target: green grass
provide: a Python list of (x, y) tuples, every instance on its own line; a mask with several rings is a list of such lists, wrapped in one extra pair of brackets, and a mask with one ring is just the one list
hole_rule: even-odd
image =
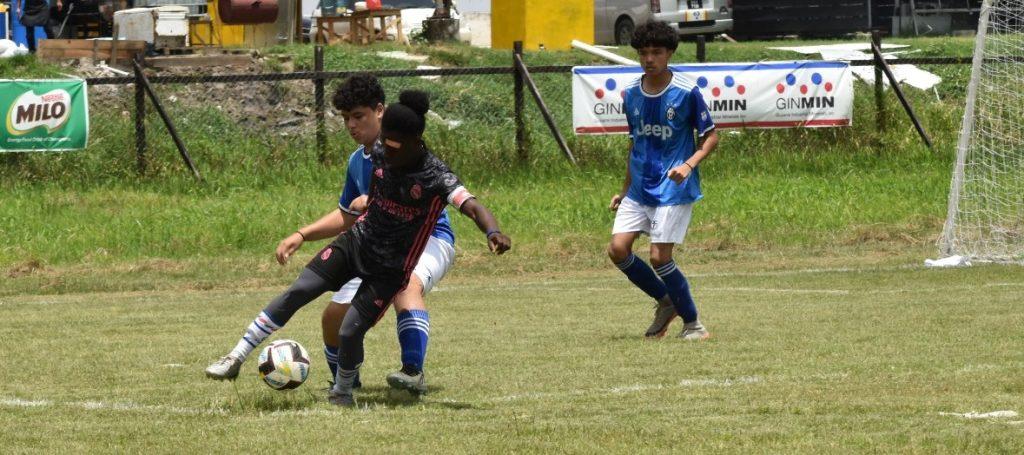
[[(61, 154), (0, 154), (0, 229), (10, 241), (0, 246), (0, 269), (13, 269), (30, 262), (59, 267), (75, 263), (108, 264), (163, 258), (177, 260), (215, 256), (250, 258), (264, 256), (280, 237), (334, 207), (346, 156), (354, 147), (336, 116), (328, 119), (330, 155), (327, 165), (317, 164), (313, 133), (281, 137), (249, 118), (234, 118), (215, 108), (226, 99), (213, 88), (206, 104), (187, 103), (183, 85), (162, 85), (158, 88), (170, 111), (205, 179), (199, 184), (189, 177), (162, 125), (152, 112), (148, 121), (149, 167), (146, 175), (136, 175), (131, 115), (131, 87), (93, 87), (106, 92), (104, 104), (94, 105), (91, 146), (85, 151)], [(844, 247), (923, 250), (934, 244), (943, 220), (968, 68), (964, 66), (933, 66), (944, 79), (938, 94), (908, 89), (908, 94), (937, 147), (925, 148), (891, 92), (886, 94), (885, 130), (878, 129), (872, 88), (857, 82), (853, 127), (837, 129), (723, 131), (720, 147), (701, 168), (706, 200), (700, 203), (689, 240), (690, 252), (726, 254), (746, 250), (807, 249), (812, 255)], [(537, 74), (537, 81), (582, 167), (576, 170), (565, 163), (532, 103), (527, 110), (530, 155), (526, 163), (515, 159), (510, 76), (455, 76), (438, 83), (417, 78), (393, 78), (383, 81), (392, 99), (402, 87), (421, 86), (433, 92), (435, 110), (445, 118), (465, 121), (452, 130), (432, 120), (426, 137), (434, 148), (492, 208), (521, 251), (540, 262), (599, 256), (612, 219), (605, 202), (621, 183), (626, 151), (625, 137), (575, 137), (570, 134), (569, 76)], [(765, 43), (713, 43), (709, 55), (722, 61), (798, 57), (767, 46), (805, 44), (782, 41)], [(413, 49), (431, 55), (431, 64), (503, 65), (509, 53), (458, 47)], [(328, 69), (408, 67), (406, 63), (339, 46), (327, 48)], [(924, 39), (908, 41), (928, 55), (967, 55), (969, 39)], [(299, 83), (247, 83), (246, 90), (300, 98), (311, 95), (311, 84)], [(530, 53), (531, 64), (594, 63), (587, 55), (577, 51)], [(272, 51), (293, 56), (299, 69), (307, 65), (309, 47), (285, 47)], [(456, 220), (460, 241), (480, 241), (470, 222)], [(682, 62), (693, 57), (682, 48), (677, 56)], [(579, 259), (584, 263), (603, 263), (603, 259)]]
[[(290, 393), (276, 392), (261, 384), (250, 361), (235, 384), (204, 379), (204, 366), (232, 346), (249, 320), (282, 287), (258, 281), (220, 290), (193, 290), (168, 273), (164, 291), (41, 295), (35, 291), (0, 298), (0, 311), (6, 322), (0, 348), (8, 354), (0, 378), (0, 444), (11, 452), (238, 452), (280, 447), (302, 451), (463, 453), (688, 451), (744, 453), (923, 452), (1018, 453), (1024, 449), (1022, 418), (971, 420), (941, 413), (1024, 411), (1024, 357), (1020, 350), (1024, 317), (1016, 308), (1023, 284), (1016, 268), (992, 267), (937, 271), (891, 266), (902, 261), (884, 261), (846, 271), (805, 269), (811, 262), (778, 260), (687, 265), (704, 319), (715, 335), (708, 343), (687, 344), (672, 338), (647, 343), (639, 337), (651, 313), (645, 298), (609, 266), (599, 271), (481, 276), (463, 265), (428, 298), (433, 328), (426, 368), (432, 392), (421, 400), (388, 391), (382, 377), (399, 363), (392, 316), (369, 333), (359, 410), (335, 409), (322, 399), (326, 379), (319, 339), (320, 300), (301, 312), (275, 337), (296, 339), (309, 349), (314, 363), (309, 383)], [(141, 271), (107, 271), (104, 280), (131, 280)], [(292, 277), (290, 269), (276, 274), (279, 281)]]
[[(933, 66), (944, 81), (936, 93), (907, 90), (937, 148), (925, 149), (891, 93), (886, 93), (885, 129), (877, 128), (872, 88), (857, 82), (853, 128), (729, 131), (701, 171), (706, 199), (698, 205), (686, 245), (676, 251), (714, 338), (699, 344), (639, 339), (652, 311), (645, 298), (608, 264), (604, 251), (613, 217), (605, 205), (621, 183), (626, 154), (624, 137), (571, 137), (567, 75), (536, 75), (537, 82), (582, 166), (565, 164), (532, 104), (527, 112), (531, 156), (523, 163), (515, 158), (510, 77), (460, 76), (433, 82), (411, 77), (384, 81), (390, 98), (402, 87), (428, 87), (441, 117), (465, 121), (451, 130), (434, 120), (426, 134), (431, 144), (497, 216), (515, 244), (511, 254), (494, 258), (469, 220), (455, 216), (458, 258), (454, 271), (428, 299), (433, 327), (427, 369), (432, 392), (421, 400), (387, 390), (382, 377), (399, 363), (391, 316), (369, 334), (360, 411), (335, 409), (321, 399), (326, 377), (319, 339), (320, 300), (298, 314), (278, 337), (300, 340), (315, 358), (310, 382), (292, 393), (275, 392), (260, 383), (250, 362), (236, 383), (216, 383), (201, 376), (204, 366), (230, 348), (257, 311), (294, 278), (316, 245), (306, 245), (291, 264), (279, 268), (270, 256), (278, 239), (334, 207), (351, 142), (336, 118), (328, 118), (331, 156), (318, 164), (312, 133), (284, 136), (258, 122), (258, 113), (230, 114), (216, 106), (240, 92), (193, 92), (181, 85), (157, 86), (205, 178), (193, 182), (154, 114), (148, 118), (149, 171), (137, 176), (131, 122), (131, 88), (93, 87), (92, 145), (81, 153), (0, 155), (0, 315), (6, 323), (0, 347), (7, 354), (0, 375), (0, 446), (20, 452), (238, 452), (280, 447), (309, 451), (462, 453), (555, 452), (951, 452), (1020, 453), (1024, 418), (971, 420), (941, 413), (1024, 411), (1023, 317), (1015, 308), (1024, 285), (1016, 266), (927, 271), (919, 267), (941, 229), (969, 67)], [(509, 53), (457, 46), (414, 48), (436, 66), (508, 65)], [(811, 42), (709, 43), (710, 61), (780, 60), (799, 56), (765, 48)], [(339, 45), (326, 49), (328, 70), (412, 67)], [(904, 40), (928, 56), (970, 56), (970, 38)], [(0, 61), (0, 77), (50, 77), (65, 69), (26, 58)], [(312, 85), (288, 82), (246, 85), (256, 95), (312, 100)], [(528, 53), (530, 65), (599, 63), (578, 51)], [(310, 47), (275, 48), (301, 70), (312, 66)], [(693, 61), (692, 44), (684, 43), (675, 60)]]

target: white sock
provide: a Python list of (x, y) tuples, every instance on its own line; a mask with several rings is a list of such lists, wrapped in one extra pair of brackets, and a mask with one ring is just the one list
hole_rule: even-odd
[(262, 311), (253, 321), (246, 330), (230, 354), (238, 359), (243, 360), (261, 343), (274, 332), (281, 328), (281, 327), (272, 322), (268, 315)]

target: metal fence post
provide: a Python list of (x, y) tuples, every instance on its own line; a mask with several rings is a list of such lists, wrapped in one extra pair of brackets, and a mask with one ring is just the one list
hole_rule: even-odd
[[(142, 74), (136, 70), (134, 83), (135, 93), (135, 107), (134, 111), (137, 170), (140, 175), (145, 173), (147, 166), (145, 154), (146, 149), (145, 114), (145, 91), (142, 79)], [(141, 60), (141, 54), (137, 54), (136, 60)]]
[(318, 159), (321, 164), (327, 162), (326, 149), (325, 110), (325, 82), (322, 73), (324, 70), (324, 59), (323, 48), (320, 44), (314, 47), (314, 69), (317, 74), (314, 81), (315, 87), (315, 107), (316, 129), (316, 136)]
[[(874, 60), (875, 93), (876, 115), (876, 126), (879, 131), (885, 131), (885, 116), (884, 93), (884, 83), (882, 65), (880, 58), (877, 54)], [(873, 45), (881, 49), (881, 33), (878, 29), (871, 32), (871, 38)]]
[(524, 84), (523, 77), (515, 58), (517, 55), (521, 58), (523, 50), (523, 45), (522, 41), (514, 41), (513, 57), (512, 61), (514, 82), (514, 102), (516, 137), (516, 146), (518, 159), (522, 162), (528, 161), (524, 114)]
[(705, 36), (701, 34), (696, 36), (696, 61), (702, 63), (706, 62), (706, 40)]

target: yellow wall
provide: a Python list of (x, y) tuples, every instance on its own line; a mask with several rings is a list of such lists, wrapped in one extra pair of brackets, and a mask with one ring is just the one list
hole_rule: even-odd
[(557, 50), (570, 48), (570, 42), (574, 39), (593, 44), (594, 30), (594, 0), (492, 0), (491, 22), (492, 44), (493, 48), (511, 49), (515, 40), (523, 41), (525, 49), (537, 49), (542, 45), (547, 49)]
[(245, 30), (243, 25), (229, 25), (223, 24), (218, 16), (217, 7), (217, 1), (208, 1), (208, 13), (213, 23), (213, 38), (210, 37), (210, 28), (209, 24), (193, 24), (190, 28), (190, 43), (195, 46), (205, 42), (205, 45), (226, 46), (242, 46), (245, 42)]

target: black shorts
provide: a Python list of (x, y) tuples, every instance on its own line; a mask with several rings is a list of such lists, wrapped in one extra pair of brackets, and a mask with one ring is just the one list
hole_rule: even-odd
[(362, 282), (353, 299), (352, 305), (365, 318), (376, 322), (384, 314), (393, 298), (407, 285), (408, 277), (401, 272), (382, 271), (376, 267), (368, 266), (362, 258), (359, 242), (352, 236), (345, 233), (315, 255), (306, 267), (331, 284), (333, 290), (337, 291), (343, 285), (354, 278), (361, 278)]

